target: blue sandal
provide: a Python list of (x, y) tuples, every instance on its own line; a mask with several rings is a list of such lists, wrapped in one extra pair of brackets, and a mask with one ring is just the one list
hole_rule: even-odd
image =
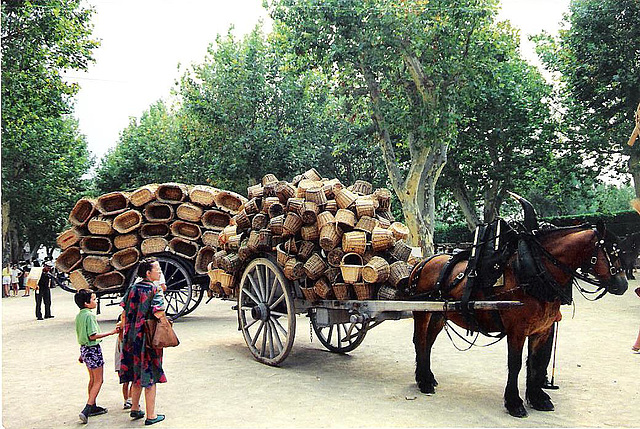
[(157, 414), (156, 418), (152, 419), (146, 419), (145, 421), (145, 425), (151, 425), (162, 421), (165, 420), (165, 415), (161, 414)]
[(132, 420), (136, 420), (140, 419), (145, 416), (145, 413), (143, 411), (139, 410), (132, 410), (130, 413), (130, 418), (131, 416)]

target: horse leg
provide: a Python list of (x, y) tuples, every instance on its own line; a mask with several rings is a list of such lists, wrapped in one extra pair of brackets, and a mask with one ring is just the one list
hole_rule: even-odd
[(524, 345), (525, 337), (520, 335), (507, 335), (508, 351), (508, 378), (504, 396), (504, 404), (511, 416), (518, 417), (526, 417), (527, 413), (522, 400), (519, 395), (518, 384), (518, 378), (522, 365), (522, 353)]
[(414, 344), (416, 352), (416, 367), (415, 378), (419, 388), (422, 393), (431, 394), (435, 393), (435, 387), (438, 384), (430, 368), (430, 359), (431, 349), (437, 335), (442, 327), (441, 323), (439, 329), (437, 329), (438, 322), (435, 316), (427, 312), (414, 312)]
[(546, 333), (530, 335), (529, 341), (527, 365), (526, 398), (529, 404), (535, 409), (541, 411), (553, 411), (554, 407), (549, 395), (543, 391), (542, 387), (546, 379), (547, 369), (551, 356), (554, 336), (554, 325)]

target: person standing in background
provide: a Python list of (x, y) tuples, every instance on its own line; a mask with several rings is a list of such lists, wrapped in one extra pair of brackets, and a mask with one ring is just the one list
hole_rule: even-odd
[(2, 275), (3, 293), (3, 297), (10, 297), (11, 272), (8, 264), (3, 268)]
[(55, 317), (51, 313), (51, 295), (50, 288), (52, 283), (52, 279), (50, 274), (51, 268), (51, 262), (45, 262), (42, 273), (39, 280), (37, 288), (35, 293), (36, 309), (35, 309), (37, 320), (43, 320), (41, 308), (43, 301), (44, 303), (44, 318), (46, 319)]

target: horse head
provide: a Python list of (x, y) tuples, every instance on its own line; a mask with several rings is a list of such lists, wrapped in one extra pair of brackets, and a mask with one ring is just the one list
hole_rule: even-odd
[(598, 221), (595, 228), (596, 241), (594, 248), (594, 255), (589, 262), (591, 266), (590, 272), (599, 279), (602, 286), (609, 292), (615, 295), (622, 295), (628, 288), (628, 282), (624, 273), (624, 265), (621, 256), (621, 250), (618, 237), (614, 234), (607, 230), (603, 221)]

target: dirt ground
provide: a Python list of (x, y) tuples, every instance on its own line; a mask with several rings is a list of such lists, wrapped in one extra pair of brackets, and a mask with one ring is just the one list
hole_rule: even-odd
[[(369, 332), (363, 344), (348, 356), (326, 352), (315, 337), (311, 343), (308, 317), (298, 316), (294, 349), (280, 368), (268, 367), (253, 360), (237, 327), (236, 315), (228, 301), (213, 300), (177, 322), (175, 328), (181, 340), (181, 346), (166, 351), (164, 365), (169, 382), (158, 387), (157, 410), (168, 418), (160, 427), (566, 427), (601, 426), (632, 427), (640, 425), (639, 355), (629, 351), (640, 326), (640, 300), (633, 292), (639, 281), (630, 281), (629, 290), (623, 297), (608, 296), (597, 302), (588, 302), (575, 291), (575, 307), (563, 306), (564, 320), (560, 323), (555, 381), (561, 388), (551, 393), (557, 411), (548, 413), (531, 410), (528, 419), (514, 419), (502, 407), (502, 395), (506, 378), (506, 342), (465, 352), (456, 351), (444, 332), (434, 346), (433, 370), (440, 384), (434, 396), (420, 394), (414, 381), (414, 357), (411, 320), (388, 321)], [(2, 423), (5, 428), (82, 427), (77, 416), (86, 401), (87, 372), (84, 365), (77, 362), (79, 351), (74, 332), (74, 319), (77, 309), (70, 293), (57, 288), (52, 291), (54, 320), (36, 321), (33, 298), (2, 298)], [(91, 418), (87, 427), (143, 427), (142, 421), (131, 422), (122, 405), (121, 391), (113, 366), (115, 337), (107, 337), (102, 344), (106, 360), (105, 381), (97, 403), (110, 409), (108, 414)], [(105, 307), (104, 302), (98, 319), (103, 331), (111, 329), (119, 312), (116, 306)], [(520, 378), (521, 393), (524, 397), (524, 370)]]

